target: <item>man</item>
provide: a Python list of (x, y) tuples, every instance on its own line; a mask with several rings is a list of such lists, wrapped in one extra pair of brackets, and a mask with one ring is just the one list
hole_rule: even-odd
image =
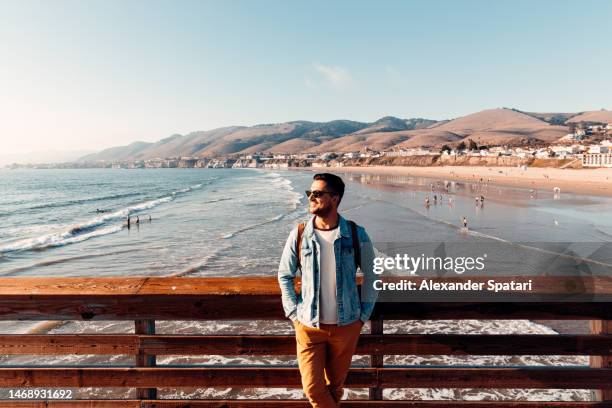
[[(372, 284), (375, 278), (372, 270), (374, 255), (373, 246), (364, 228), (351, 223), (338, 214), (338, 207), (343, 196), (345, 187), (341, 178), (329, 173), (315, 174), (308, 196), (309, 200), (309, 212), (313, 215), (303, 227), (295, 227), (289, 234), (279, 266), (278, 277), (285, 315), (292, 320), (296, 334), (296, 351), (303, 389), (313, 408), (337, 407), (343, 395), (343, 384), (349, 370), (361, 329), (372, 313), (377, 296)], [(360, 299), (356, 279), (357, 263), (364, 274)], [(294, 283), (298, 270), (301, 270), (301, 293), (296, 295)], [(359, 239), (353, 242), (353, 230)], [(297, 236), (301, 236), (299, 246)]]

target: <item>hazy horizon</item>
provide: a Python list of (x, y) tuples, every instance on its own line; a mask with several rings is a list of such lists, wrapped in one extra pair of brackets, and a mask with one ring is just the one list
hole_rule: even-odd
[(322, 121), (341, 119), (371, 122), (388, 115), (406, 118), (450, 119), (489, 108), (508, 107), (528, 111), (569, 112), (610, 109), (612, 56), (605, 52), (608, 38), (612, 38), (612, 3), (602, 1), (489, 3), (484, 1), (444, 2), (325, 3), (233, 2), (94, 1), (86, 3), (68, 0), (51, 3), (30, 0), (0, 2), (0, 10), (6, 21), (0, 28), (4, 60), (0, 68), (0, 106), (5, 116), (0, 123), (3, 156), (53, 150), (58, 152), (96, 151), (137, 141), (154, 142), (171, 135), (234, 125), (243, 126), (299, 120)]

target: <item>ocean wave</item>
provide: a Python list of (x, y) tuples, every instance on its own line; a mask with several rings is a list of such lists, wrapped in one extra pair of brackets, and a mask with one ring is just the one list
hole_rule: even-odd
[(232, 238), (241, 233), (267, 224), (279, 221), (292, 212), (280, 214), (272, 218), (264, 220), (264, 221), (246, 226), (238, 229), (230, 233), (226, 234), (221, 237), (223, 239), (228, 239)]
[(94, 197), (72, 200), (53, 203), (37, 205), (20, 209), (20, 211), (24, 211), (55, 208), (67, 207), (72, 205), (90, 203), (98, 201), (103, 201), (136, 196), (142, 194), (138, 192), (133, 192), (131, 193), (126, 193), (109, 195), (98, 197)]
[(281, 176), (277, 173), (270, 173), (276, 176), (271, 182), (273, 186), (278, 188), (282, 188), (289, 193), (289, 197), (288, 202), (292, 205), (294, 209), (302, 203), (302, 194), (296, 192), (294, 188), (293, 183), (290, 179), (285, 178)]
[(151, 209), (163, 204), (171, 201), (177, 196), (201, 187), (203, 184), (198, 184), (179, 190), (171, 192), (170, 195), (136, 204), (92, 218), (84, 222), (69, 226), (68, 229), (60, 232), (46, 234), (36, 237), (23, 239), (0, 247), (0, 254), (12, 252), (31, 250), (43, 250), (49, 248), (63, 246), (84, 241), (99, 236), (112, 234), (121, 231), (124, 227), (123, 223), (128, 215), (136, 214), (142, 211)]
[(183, 276), (196, 273), (201, 271), (203, 267), (204, 267), (213, 260), (219, 257), (221, 253), (230, 249), (233, 245), (225, 245), (221, 247), (208, 254), (200, 260), (181, 271), (173, 273), (166, 276), (176, 277)]
[(5, 277), (10, 276), (16, 275), (20, 272), (31, 269), (41, 267), (54, 265), (59, 264), (66, 263), (77, 260), (86, 259), (116, 255), (130, 252), (133, 250), (129, 249), (127, 250), (123, 250), (111, 252), (106, 252), (73, 256), (66, 257), (60, 258), (55, 258), (42, 261), (38, 262), (28, 265), (14, 268), (10, 269), (0, 275)]
[(203, 184), (201, 183), (199, 184), (198, 184), (188, 187), (172, 192), (171, 195), (176, 196), (176, 195), (186, 193), (193, 190), (201, 188)]
[(244, 232), (261, 226), (279, 221), (299, 210), (302, 196), (294, 190), (292, 181), (284, 177), (277, 173), (276, 172), (262, 174), (264, 178), (273, 178), (270, 182), (273, 186), (276, 189), (280, 187), (289, 194), (287, 198), (287, 203), (291, 205), (292, 208), (288, 211), (257, 223), (251, 224), (221, 236), (222, 239), (230, 239), (235, 237), (235, 236)]

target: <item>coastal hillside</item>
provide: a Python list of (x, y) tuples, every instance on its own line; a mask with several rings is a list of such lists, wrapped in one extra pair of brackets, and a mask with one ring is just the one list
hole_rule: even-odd
[(378, 151), (396, 148), (439, 148), (445, 145), (455, 146), (470, 139), (481, 145), (524, 145), (553, 143), (570, 132), (570, 125), (582, 122), (595, 122), (612, 123), (612, 112), (603, 110), (577, 113), (546, 113), (524, 112), (516, 109), (498, 108), (485, 110), (450, 120), (436, 120), (420, 118), (404, 119), (388, 116), (370, 123), (347, 120), (336, 120), (327, 122), (294, 121), (285, 123), (263, 124), (249, 127), (241, 126), (231, 126), (205, 131), (198, 131), (183, 135), (175, 134), (154, 143), (136, 142), (126, 146), (114, 147), (82, 157), (80, 161), (115, 160), (141, 160), (176, 156), (216, 157), (234, 154), (245, 154), (258, 152), (271, 153), (310, 153), (359, 151), (367, 148)]
[(605, 123), (612, 123), (612, 111), (602, 110), (597, 111), (591, 111), (583, 112), (572, 117), (566, 122), (568, 123), (590, 122)]
[(540, 119), (512, 109), (501, 108), (486, 110), (456, 119), (436, 127), (433, 129), (455, 133), (470, 139), (481, 145), (500, 145), (504, 144), (515, 145), (534, 143), (550, 143), (566, 135), (570, 129), (565, 126), (552, 125)]
[[(338, 120), (327, 122), (296, 121), (277, 124), (265, 124), (248, 127), (228, 127), (206, 131), (199, 131), (184, 135), (174, 135), (154, 143), (137, 142), (127, 146), (115, 147), (82, 157), (80, 161), (113, 160), (135, 160), (177, 156), (206, 156), (211, 157), (239, 153), (264, 152), (297, 153), (319, 149), (345, 151), (352, 149), (354, 143), (360, 144), (355, 150), (359, 150), (369, 143), (369, 138), (375, 148), (382, 149), (402, 141), (401, 137), (390, 135), (390, 142), (380, 141), (380, 133), (392, 133), (398, 130), (403, 131), (429, 126), (437, 121), (422, 119), (402, 119), (391, 117), (386, 117), (372, 123), (368, 123), (346, 120)], [(345, 140), (338, 140), (348, 135), (352, 136)]]

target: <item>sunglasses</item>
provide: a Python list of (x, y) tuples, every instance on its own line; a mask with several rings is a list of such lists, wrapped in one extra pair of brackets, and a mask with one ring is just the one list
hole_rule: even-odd
[(312, 191), (308, 190), (305, 192), (307, 197), (310, 198), (311, 196), (315, 198), (319, 198), (325, 194), (335, 195), (337, 193), (329, 191), (324, 191), (316, 190)]

